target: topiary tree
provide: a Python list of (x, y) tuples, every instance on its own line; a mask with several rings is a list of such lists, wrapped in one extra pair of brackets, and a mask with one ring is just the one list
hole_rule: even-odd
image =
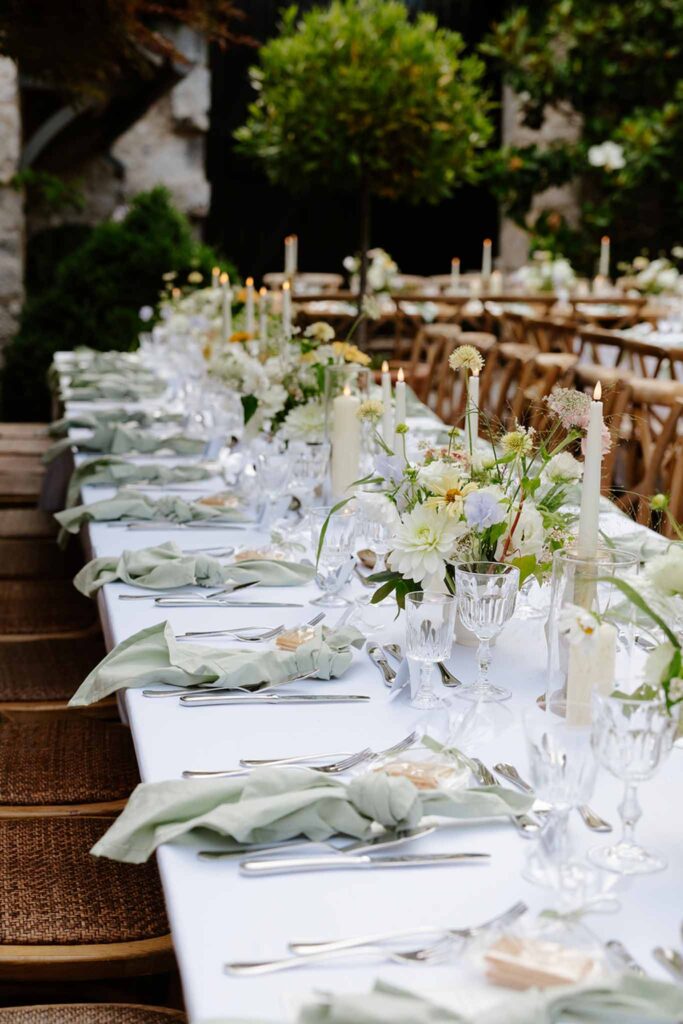
[(365, 291), (371, 196), (435, 203), (450, 195), (458, 184), (476, 180), (479, 152), (490, 136), (489, 102), (482, 86), (483, 65), (476, 56), (465, 56), (461, 35), (438, 27), (435, 17), (421, 13), (412, 22), (405, 4), (396, 0), (334, 0), (327, 8), (314, 8), (300, 18), (295, 5), (284, 12), (279, 35), (260, 48), (258, 65), (249, 72), (257, 96), (249, 108), (247, 122), (235, 132), (240, 149), (261, 161), (270, 180), (298, 193), (313, 185), (358, 193), (360, 209), (361, 298)]
[[(497, 154), (490, 169), (491, 180), (512, 219), (536, 233), (540, 245), (570, 254), (586, 272), (592, 273), (600, 236), (609, 232), (617, 259), (631, 259), (642, 247), (655, 251), (681, 242), (683, 191), (679, 170), (683, 154), (683, 0), (624, 0), (596, 3), (592, 0), (549, 0), (519, 5), (494, 30), (483, 50), (498, 63), (507, 82), (521, 95), (524, 123), (532, 128), (540, 127), (547, 106), (574, 112), (581, 131), (577, 141), (558, 140), (544, 146), (508, 147)], [(537, 223), (528, 223), (528, 213), (534, 196), (549, 187), (569, 182), (577, 186), (581, 215), (578, 227), (570, 224), (556, 211), (546, 210)]]
[(2, 373), (2, 417), (9, 420), (44, 419), (50, 413), (46, 376), (55, 351), (86, 345), (102, 350), (127, 350), (135, 347), (138, 335), (145, 327), (137, 312), (144, 305), (155, 306), (163, 283), (162, 274), (177, 270), (180, 280), (188, 271), (197, 270), (210, 277), (211, 267), (217, 263), (216, 254), (194, 240), (188, 220), (172, 206), (168, 192), (160, 187), (135, 198), (125, 219), (121, 223), (107, 222), (95, 227), (84, 242), (58, 264), (51, 287), (28, 300), (23, 309), (19, 332), (4, 351), (5, 363)]

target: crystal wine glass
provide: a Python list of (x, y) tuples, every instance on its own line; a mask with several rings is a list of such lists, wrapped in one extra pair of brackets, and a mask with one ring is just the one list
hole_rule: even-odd
[(610, 847), (596, 847), (589, 851), (589, 859), (600, 868), (626, 875), (655, 872), (666, 868), (666, 860), (660, 855), (649, 852), (634, 840), (635, 827), (642, 813), (637, 796), (637, 788), (640, 782), (652, 778), (673, 745), (677, 728), (678, 706), (668, 710), (663, 700), (641, 700), (594, 694), (593, 735), (593, 748), (598, 761), (614, 776), (624, 782), (624, 795), (619, 811), (622, 822), (622, 837)]
[(354, 542), (357, 526), (356, 511), (346, 506), (334, 512), (332, 507), (315, 507), (310, 510), (311, 536), (316, 562), (316, 582), (323, 594), (310, 603), (324, 606), (341, 607), (351, 603), (339, 593), (349, 579), (355, 563)]
[(289, 449), (292, 469), (290, 483), (290, 489), (296, 496), (304, 507), (315, 494), (317, 488), (324, 483), (328, 469), (330, 454), (330, 443), (325, 441), (319, 442), (289, 441)]
[(514, 613), (515, 603), (519, 582), (519, 571), (517, 567), (500, 563), (482, 561), (456, 564), (455, 569), (455, 581), (458, 610), (463, 625), (474, 633), (479, 641), (478, 652), (478, 673), (476, 681), (457, 688), (455, 696), (477, 701), (499, 701), (509, 699), (511, 692), (493, 685), (489, 680), (489, 668), (492, 656), (491, 644)]
[(552, 706), (553, 714), (533, 707), (524, 714), (524, 725), (529, 763), (530, 782), (537, 797), (551, 805), (536, 848), (528, 859), (523, 877), (536, 884), (558, 888), (564, 897), (575, 897), (580, 903), (588, 894), (586, 890), (596, 886), (596, 874), (588, 866), (571, 857), (567, 826), (571, 809), (588, 802), (593, 790), (597, 768), (591, 745), (591, 704), (586, 704), (573, 705), (569, 715), (566, 707)]
[(262, 528), (269, 528), (272, 523), (279, 500), (287, 496), (287, 491), (291, 470), (291, 459), (285, 443), (275, 438), (257, 451), (255, 462), (258, 487), (264, 503), (261, 524)]
[(406, 615), (406, 650), (415, 696), (411, 702), (412, 706), (423, 710), (427, 710), (442, 706), (443, 702), (432, 689), (435, 664), (450, 657), (454, 635), (456, 608), (455, 598), (449, 594), (428, 593), (420, 591), (407, 594), (405, 603)]

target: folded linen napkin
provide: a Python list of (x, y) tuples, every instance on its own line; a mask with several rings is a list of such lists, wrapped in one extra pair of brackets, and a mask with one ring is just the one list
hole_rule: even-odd
[(67, 366), (72, 365), (80, 368), (95, 369), (101, 371), (116, 371), (131, 366), (136, 367), (140, 365), (140, 357), (137, 352), (115, 351), (101, 351), (85, 346), (79, 346), (71, 351), (61, 353), (59, 360), (59, 366)]
[(154, 520), (183, 523), (196, 521), (233, 522), (245, 521), (245, 516), (241, 513), (184, 500), (178, 496), (163, 496), (157, 499), (151, 499), (139, 492), (123, 489), (110, 499), (106, 499), (86, 505), (81, 505), (56, 513), (55, 517), (62, 528), (70, 533), (77, 534), (82, 524), (93, 521), (116, 521), (124, 519), (143, 520)]
[(159, 397), (166, 390), (166, 385), (163, 381), (155, 380), (136, 382), (134, 378), (129, 379), (102, 378), (99, 382), (74, 388), (70, 388), (64, 396), (69, 401), (92, 401), (102, 399), (129, 401), (138, 401), (142, 399)]
[(85, 428), (94, 430), (99, 426), (110, 426), (116, 423), (134, 423), (141, 427), (148, 427), (154, 424), (178, 424), (183, 422), (183, 415), (170, 413), (156, 413), (152, 414), (140, 409), (135, 410), (119, 409), (95, 409), (97, 410), (68, 412), (62, 417), (50, 424), (49, 433), (53, 436), (63, 436), (72, 428)]
[(203, 553), (192, 555), (185, 553), (173, 542), (138, 550), (126, 550), (121, 554), (96, 558), (85, 565), (74, 578), (74, 586), (86, 596), (93, 596), (104, 584), (119, 580), (129, 584), (154, 590), (174, 589), (188, 585), (215, 588), (232, 581), (242, 583), (257, 581), (261, 586), (278, 587), (302, 585), (310, 581), (316, 572), (313, 566), (271, 559), (247, 559), (238, 563), (224, 565), (216, 558)]
[(408, 779), (391, 777), (379, 772), (369, 772), (346, 783), (307, 768), (298, 767), (257, 769), (245, 778), (217, 780), (175, 780), (137, 785), (121, 815), (91, 850), (94, 855), (131, 863), (143, 863), (159, 846), (199, 829), (211, 831), (235, 844), (280, 842), (300, 835), (319, 842), (337, 834), (368, 838), (377, 823), (387, 828), (413, 829), (425, 815), (436, 815), (459, 819), (470, 819), (509, 816), (527, 811), (534, 798), (497, 785), (475, 789), (419, 791)]
[[(302, 1008), (296, 1024), (554, 1024), (561, 1021), (576, 1024), (678, 1024), (683, 1018), (683, 989), (667, 982), (626, 974), (596, 982), (553, 989), (506, 993), (489, 1009), (478, 1009), (473, 1013), (457, 1011), (418, 994), (379, 981), (369, 994), (326, 994), (323, 1000)], [(204, 1024), (239, 1024), (225, 1020), (204, 1021)], [(453, 992), (453, 1002), (457, 1005), (464, 1001)], [(444, 991), (443, 1002), (448, 1000)]]
[(76, 504), (81, 488), (88, 484), (109, 484), (116, 486), (146, 482), (161, 485), (205, 480), (213, 475), (211, 470), (205, 466), (190, 465), (168, 466), (161, 464), (136, 464), (118, 456), (107, 455), (90, 459), (74, 469), (68, 484), (64, 506), (69, 509)]
[(81, 450), (118, 454), (133, 452), (145, 454), (167, 451), (182, 455), (193, 455), (203, 453), (207, 445), (206, 439), (191, 437), (181, 434), (162, 435), (144, 430), (134, 425), (116, 423), (112, 425), (97, 425), (91, 436), (75, 441), (68, 437), (60, 439), (51, 446), (43, 456), (43, 461), (48, 464), (65, 451), (74, 446)]
[(89, 674), (69, 702), (71, 706), (89, 705), (122, 688), (140, 688), (154, 684), (166, 683), (186, 688), (201, 684), (207, 686), (256, 689), (264, 684), (276, 686), (296, 674), (302, 676), (314, 672), (317, 678), (326, 679), (340, 677), (352, 662), (352, 647), (361, 647), (365, 639), (360, 632), (348, 626), (338, 630), (316, 629), (312, 639), (293, 651), (216, 648), (177, 642), (170, 623), (164, 622), (142, 630), (118, 644)]

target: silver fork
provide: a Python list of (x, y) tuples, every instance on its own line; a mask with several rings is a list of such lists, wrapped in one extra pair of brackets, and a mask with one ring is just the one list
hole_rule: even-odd
[[(359, 949), (346, 949), (308, 955), (304, 957), (292, 956), (270, 961), (260, 961), (235, 962), (224, 964), (225, 973), (240, 975), (262, 975), (310, 965), (312, 963), (358, 954)], [(361, 950), (364, 955), (369, 954), (387, 962), (404, 963), (428, 963), (446, 957), (453, 947), (455, 939), (449, 936), (445, 936), (432, 946), (400, 952), (373, 946), (369, 946)]]
[(290, 950), (300, 956), (305, 956), (319, 952), (346, 949), (351, 949), (370, 944), (378, 944), (389, 941), (408, 938), (419, 935), (434, 935), (443, 932), (453, 939), (457, 938), (465, 940), (475, 937), (495, 926), (499, 927), (509, 924), (524, 914), (528, 908), (524, 902), (518, 901), (505, 911), (479, 925), (462, 928), (451, 928), (425, 925), (388, 932), (378, 933), (352, 938), (314, 942), (292, 942), (287, 945)]
[(161, 596), (157, 591), (150, 594), (122, 594), (118, 596), (118, 600), (156, 600), (158, 596), (183, 598), (190, 597), (200, 597), (207, 600), (218, 597), (223, 594), (229, 594), (243, 589), (247, 589), (258, 585), (258, 580), (232, 584), (217, 590), (205, 593), (186, 592), (182, 591), (165, 592)]
[[(285, 626), (281, 625), (270, 629), (261, 631), (261, 635), (247, 635), (247, 631), (251, 629), (258, 630), (259, 627), (238, 627), (230, 629), (203, 631), (193, 631), (176, 635), (177, 640), (208, 636), (236, 636), (240, 639), (247, 641), (266, 640), (274, 638), (285, 630)], [(307, 622), (300, 626), (288, 627), (293, 631), (300, 628), (315, 626), (325, 617), (326, 612), (320, 612)]]
[[(520, 775), (516, 768), (508, 763), (500, 762), (494, 766), (494, 771), (521, 791), (527, 793), (533, 793), (533, 789)], [(584, 823), (590, 830), (598, 832), (612, 832), (612, 826), (598, 815), (589, 805), (581, 805), (578, 809)]]
[[(511, 814), (510, 819), (517, 830), (519, 835), (525, 838), (533, 838), (537, 837), (541, 829), (541, 825), (539, 821), (532, 816), (527, 814)], [(479, 758), (470, 758), (471, 762), (474, 767), (476, 777), (480, 784), (487, 786), (497, 785), (496, 779), (484, 763)]]
[[(383, 751), (375, 752), (368, 748), (361, 752), (365, 761), (373, 761), (379, 758), (399, 753), (408, 748), (417, 738), (417, 734), (414, 730), (405, 738)], [(262, 766), (274, 766), (310, 762), (310, 755), (273, 759), (240, 759), (240, 766), (251, 768)], [(358, 755), (354, 754), (348, 756), (355, 757)]]
[[(312, 770), (331, 775), (341, 773), (364, 761), (372, 752), (367, 748), (338, 761), (318, 766), (314, 766)], [(199, 771), (187, 770), (182, 773), (183, 778), (219, 778), (243, 776), (249, 772), (248, 766), (235, 769), (212, 771)]]

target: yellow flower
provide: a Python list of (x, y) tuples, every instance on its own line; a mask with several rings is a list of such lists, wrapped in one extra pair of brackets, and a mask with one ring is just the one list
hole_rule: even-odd
[(517, 456), (525, 456), (530, 454), (533, 450), (533, 427), (527, 431), (522, 428), (518, 428), (517, 430), (509, 432), (503, 435), (501, 439), (501, 445), (505, 453)]
[(362, 366), (366, 366), (370, 364), (371, 360), (369, 356), (361, 351), (357, 346), (351, 343), (340, 341), (334, 341), (331, 346), (333, 351), (336, 356), (340, 356), (347, 362), (357, 363)]
[(246, 331), (236, 331), (231, 335), (229, 340), (232, 342), (245, 342), (254, 339), (254, 333)]
[(459, 473), (457, 466), (441, 462), (432, 464), (424, 468), (420, 474), (420, 483), (431, 491), (432, 495), (424, 502), (428, 507), (436, 510), (444, 509), (449, 516), (458, 517), (463, 514), (465, 497), (478, 489), (478, 484), (473, 481), (464, 480)]

